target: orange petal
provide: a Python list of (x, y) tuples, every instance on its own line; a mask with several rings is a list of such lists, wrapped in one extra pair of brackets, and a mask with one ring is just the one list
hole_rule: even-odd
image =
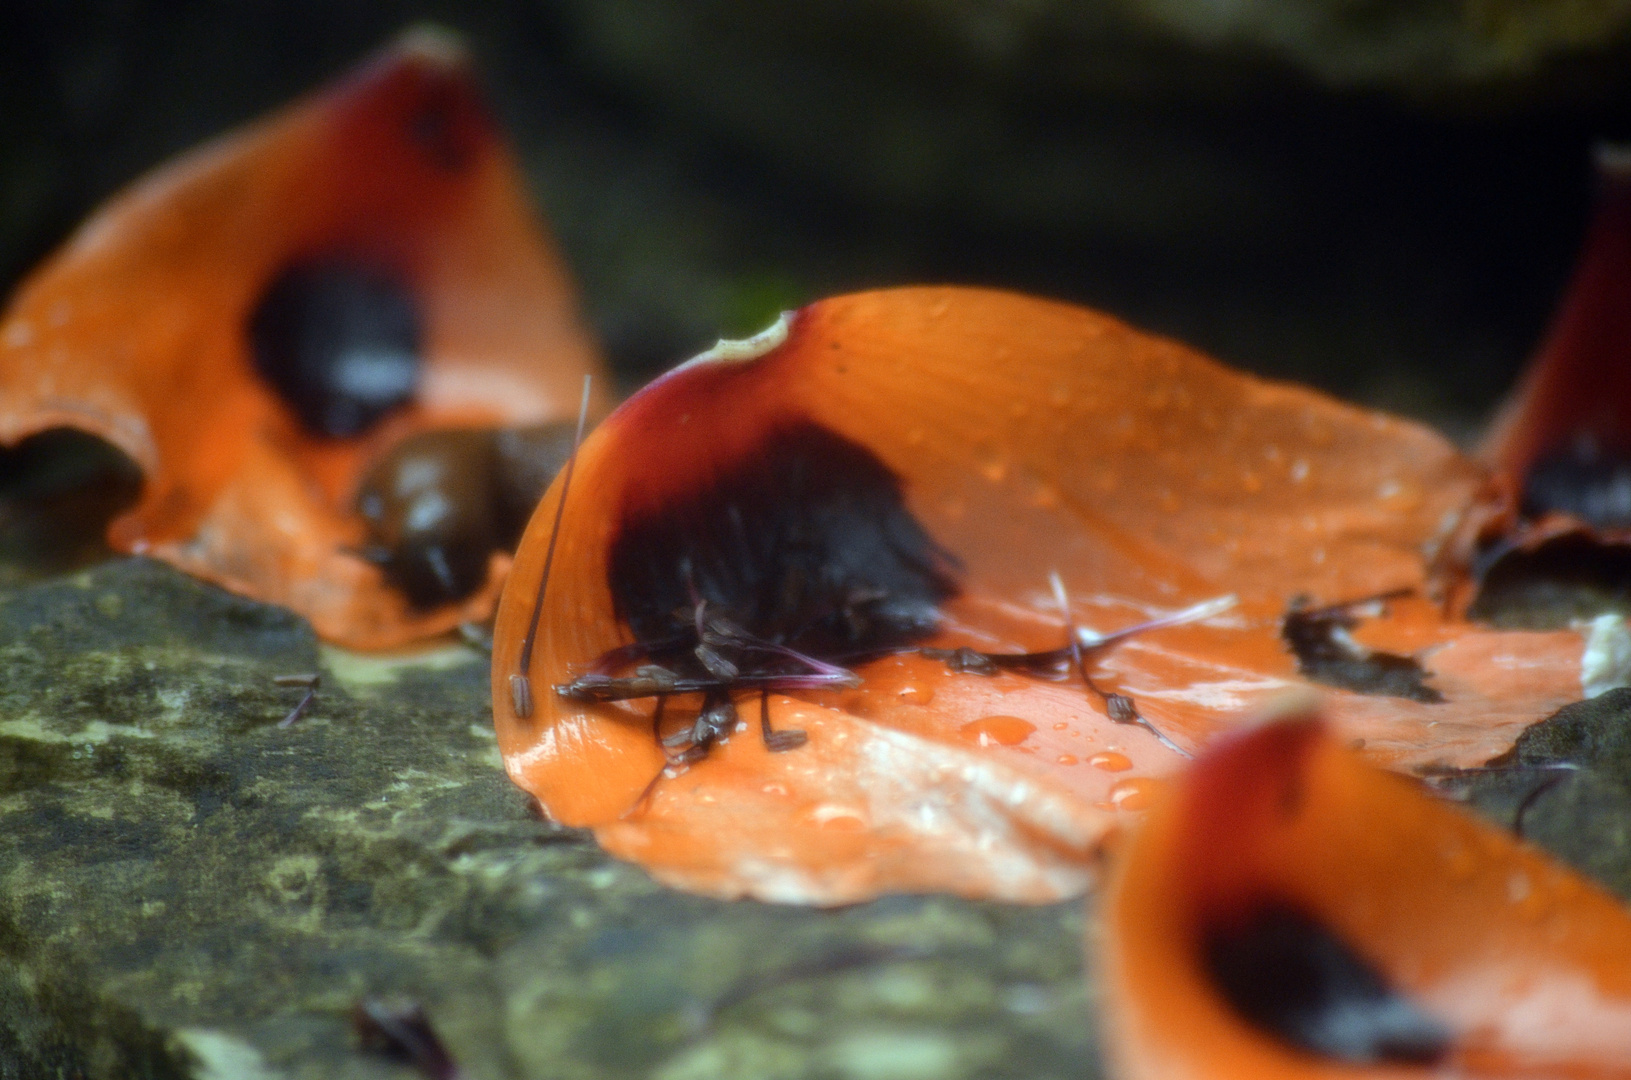
[[(1619, 155), (1604, 154), (1600, 161), (1601, 192), (1598, 207), (1563, 300), (1540, 347), (1515, 391), (1503, 406), (1482, 449), (1483, 456), (1519, 491), (1536, 479), (1531, 471), (1548, 462), (1554, 469), (1575, 467), (1577, 479), (1595, 463), (1605, 468), (1631, 460), (1631, 286), (1631, 166)], [(1621, 508), (1620, 518), (1631, 519), (1631, 509)]]
[[(1156, 804), (1124, 851), (1107, 896), (1101, 942), (1107, 1050), (1120, 1078), (1206, 1079), (1419, 1076), (1422, 1069), (1384, 1061), (1365, 1069), (1295, 1045), (1264, 1022), (1243, 1021), (1240, 992), (1220, 989), (1218, 940), (1267, 912), (1295, 912), (1335, 938), (1444, 1034), (1441, 1076), (1631, 1076), (1631, 916), (1610, 896), (1528, 846), (1424, 793), (1410, 781), (1363, 764), (1320, 723), (1301, 719), (1264, 726), (1220, 742)], [(1291, 977), (1284, 962), (1274, 971), (1242, 967), (1238, 958), (1232, 975), (1257, 989)]]
[[(384, 647), (442, 630), (489, 609), (499, 581), (465, 603), (429, 613), (413, 612), (375, 569), (342, 550), (363, 536), (349, 500), (366, 465), (403, 436), (431, 427), (539, 421), (573, 414), (582, 377), (599, 365), (575, 317), (572, 289), (528, 205), (514, 160), (492, 124), (462, 51), (443, 39), (413, 34), (333, 87), (166, 165), (111, 200), (22, 285), (0, 325), (0, 443), (12, 443), (51, 427), (77, 427), (117, 444), (146, 474), (141, 502), (110, 525), (110, 541), (120, 550), (146, 552), (248, 595), (297, 608), (328, 639), (359, 647)], [(252, 368), (246, 327), (258, 298), (277, 275), (299, 260), (332, 257), (388, 268), (411, 288), (423, 325), (423, 369), (415, 402), (358, 438), (310, 437)]]
[[(652, 735), (652, 699), (585, 705), (553, 694), (608, 651), (633, 642), (610, 553), (637, 524), (656, 538), (636, 572), (669, 574), (671, 604), (685, 608), (684, 555), (730, 568), (772, 562), (763, 596), (704, 595), (716, 610), (771, 605), (832, 569), (793, 566), (824, 543), (842, 554), (848, 532), (876, 528), (876, 507), (853, 520), (832, 492), (812, 511), (799, 494), (837, 467), (784, 455), (789, 432), (816, 431), (870, 456), (898, 488), (911, 521), (950, 556), (956, 595), (942, 602), (932, 645), (1009, 652), (1060, 648), (1067, 632), (1047, 580), (1055, 570), (1067, 586), (1076, 623), (1107, 632), (1229, 592), (1240, 606), (1203, 623), (1155, 630), (1095, 656), (1090, 670), (1106, 690), (1131, 694), (1157, 728), (1193, 749), (1298, 678), (1277, 631), (1288, 601), (1298, 592), (1336, 600), (1423, 585), (1432, 541), (1449, 533), (1481, 483), (1481, 471), (1425, 428), (1336, 403), (1312, 391), (1243, 376), (1181, 346), (1079, 308), (992, 291), (918, 288), (853, 295), (811, 305), (753, 342), (725, 344), (631, 397), (580, 449), (529, 666), (536, 713), (519, 717), (511, 697), (561, 494), (559, 481), (530, 525), (499, 612), (494, 655), (495, 722), (509, 773), (560, 821), (596, 827), (604, 844), (672, 882), (703, 891), (839, 903), (890, 889), (937, 888), (1030, 901), (1057, 897), (1083, 882), (1083, 855), (1123, 811), (1137, 809), (1183, 760), (1144, 728), (1114, 723), (1081, 681), (961, 674), (912, 652), (862, 663), (860, 688), (774, 696), (772, 725), (809, 731), (808, 745), (772, 755), (762, 750), (755, 693), (738, 693), (743, 730), (636, 805), (665, 760)], [(1423, 601), (1398, 604), (1385, 626), (1426, 650), (1450, 700), (1440, 705), (1333, 694), (1340, 720), (1390, 762), (1476, 764), (1507, 749), (1520, 728), (1579, 695), (1580, 640), (1575, 634), (1502, 636), (1451, 623)], [(784, 550), (765, 551), (764, 528), (764, 502), (798, 524)], [(810, 825), (812, 815), (861, 829), (840, 843)], [(696, 695), (673, 701), (678, 714), (695, 715)], [(1091, 811), (1062, 817), (1064, 797)], [(751, 473), (755, 494), (728, 487)]]

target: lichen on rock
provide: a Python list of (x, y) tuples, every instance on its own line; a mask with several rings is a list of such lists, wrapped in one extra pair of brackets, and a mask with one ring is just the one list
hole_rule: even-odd
[[(835, 912), (716, 902), (674, 893), (602, 854), (585, 835), (541, 821), (501, 772), (490, 728), (485, 659), (456, 645), (386, 662), (322, 649), (299, 617), (198, 584), (150, 560), (124, 559), (0, 595), (0, 825), (10, 841), (0, 853), (0, 1075), (116, 1077), (384, 1077), (413, 1075), (399, 1063), (360, 1051), (349, 1014), (364, 995), (400, 995), (420, 1002), (451, 1054), (475, 1077), (884, 1077), (1077, 1076), (1092, 1054), (1081, 980), (1079, 907), (1012, 908), (933, 897), (901, 897)], [(274, 677), (318, 671), (324, 678), (312, 708), (293, 725), (278, 726), (302, 693)]]

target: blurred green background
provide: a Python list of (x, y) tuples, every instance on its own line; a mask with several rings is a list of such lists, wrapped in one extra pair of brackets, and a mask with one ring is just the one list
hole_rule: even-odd
[(167, 156), (318, 85), (414, 21), (431, 20), (466, 37), (521, 151), (535, 191), (583, 288), (587, 312), (627, 388), (725, 334), (755, 330), (777, 309), (840, 290), (921, 281), (996, 284), (1086, 303), (1185, 339), (1240, 367), (1312, 381), (1350, 398), (1413, 412), (1466, 437), (1507, 385), (1546, 322), (1590, 209), (1592, 142), (1631, 137), (1631, 2), (1518, 0), (1101, 0), (782, 0), (562, 0), (526, 3), (268, 0), (240, 3), (73, 0), (8, 4), (0, 15), (0, 287), (7, 289), (102, 197)]

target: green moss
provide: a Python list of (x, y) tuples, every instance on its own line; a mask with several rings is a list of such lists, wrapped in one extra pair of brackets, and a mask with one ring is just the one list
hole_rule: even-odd
[[(486, 1076), (838, 1077), (909, 1080), (952, 1061), (944, 1076), (1080, 1076), (1092, 1052), (1081, 979), (1079, 905), (1025, 910), (939, 898), (898, 898), (833, 912), (707, 901), (661, 889), (636, 868), (608, 860), (585, 835), (540, 821), (499, 770), (490, 724), (486, 663), (448, 648), (386, 663), (321, 649), (300, 619), (196, 583), (155, 563), (133, 559), (0, 595), (0, 828), (9, 839), (0, 856), (0, 1060), (24, 1062), (24, 1076), (405, 1076), (398, 1064), (359, 1052), (348, 1017), (359, 996), (398, 993), (421, 1001), (444, 1040), (471, 1073)], [(315, 706), (294, 726), (278, 728), (300, 691), (272, 683), (275, 675), (319, 670), (325, 675)]]

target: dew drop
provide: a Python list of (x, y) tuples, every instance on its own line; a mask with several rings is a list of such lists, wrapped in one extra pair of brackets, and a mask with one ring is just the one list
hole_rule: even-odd
[(1105, 751), (1093, 755), (1088, 759), (1088, 763), (1098, 769), (1109, 772), (1117, 772), (1124, 771), (1132, 767), (1132, 761), (1127, 755), (1112, 751)]
[(1548, 912), (1551, 906), (1550, 899), (1544, 887), (1539, 887), (1522, 871), (1517, 871), (1508, 879), (1508, 896), (1520, 918), (1530, 921), (1537, 921)]
[(1108, 794), (1108, 801), (1116, 810), (1131, 811), (1140, 811), (1146, 809), (1162, 787), (1162, 781), (1154, 778), (1131, 777), (1117, 782), (1111, 788)]
[(1477, 874), (1477, 859), (1474, 853), (1466, 847), (1458, 846), (1446, 853), (1446, 874), (1453, 881), (1461, 882), (1469, 880)]
[(898, 690), (898, 698), (902, 703), (917, 705), (928, 705), (933, 698), (934, 694), (932, 689), (926, 686), (907, 685)]
[(1047, 510), (1057, 509), (1062, 503), (1062, 499), (1058, 490), (1051, 485), (1044, 482), (1038, 481), (1031, 492), (1029, 498), (1030, 505), (1038, 509)]
[(1054, 731), (1063, 731), (1067, 729), (1069, 725), (1064, 721), (1060, 721), (1053, 724), (1052, 726)]
[(1057, 764), (1066, 766), (1077, 765), (1079, 760), (1075, 755), (1067, 754), (1059, 754), (1056, 759)]
[(1009, 465), (1005, 457), (999, 451), (983, 445), (976, 450), (976, 462), (979, 473), (990, 483), (1000, 483), (1007, 477)]
[(836, 831), (852, 832), (864, 830), (867, 826), (867, 821), (861, 812), (851, 807), (833, 804), (818, 804), (808, 814), (808, 819), (821, 828)]
[(1017, 717), (1004, 715), (993, 715), (964, 724), (958, 731), (963, 739), (983, 746), (994, 743), (1006, 746), (1017, 746), (1037, 730), (1034, 724)]

